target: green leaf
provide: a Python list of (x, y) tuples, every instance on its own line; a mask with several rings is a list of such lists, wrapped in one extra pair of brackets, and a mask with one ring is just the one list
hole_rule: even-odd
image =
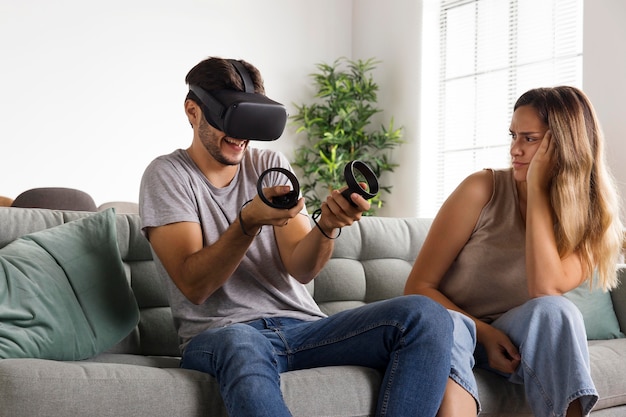
[[(382, 62), (372, 58), (361, 60), (349, 60), (343, 56), (330, 63), (316, 63), (317, 72), (310, 75), (317, 90), (310, 103), (294, 104), (296, 113), (290, 117), (292, 124), (296, 126), (296, 134), (306, 134), (306, 144), (296, 149), (293, 165), (301, 169), (303, 174), (300, 179), (302, 192), (307, 200), (308, 209), (312, 211), (318, 208), (330, 190), (341, 188), (345, 185), (343, 170), (346, 162), (357, 159), (369, 164), (379, 178), (385, 171), (392, 171), (398, 165), (390, 161), (390, 152), (402, 144), (402, 127), (396, 128), (392, 117), (387, 126), (382, 125), (378, 128), (371, 127), (371, 118), (382, 110), (377, 107), (377, 96), (378, 86), (370, 73)], [(389, 193), (392, 187), (381, 183), (379, 194), (371, 200), (372, 209), (365, 214), (373, 214), (384, 205), (383, 195)]]

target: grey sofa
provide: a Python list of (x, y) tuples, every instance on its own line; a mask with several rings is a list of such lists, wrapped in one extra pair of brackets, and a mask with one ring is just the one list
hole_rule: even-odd
[[(178, 344), (164, 288), (156, 274), (148, 243), (140, 234), (140, 220), (136, 214), (116, 214), (118, 247), (141, 314), (138, 323), (129, 335), (105, 352), (82, 361), (59, 361), (29, 358), (0, 360), (0, 416), (147, 416), (151, 417), (226, 416), (215, 380), (207, 374), (178, 368)], [(404, 283), (430, 224), (426, 219), (369, 217), (343, 231), (330, 262), (309, 288), (322, 309), (329, 314), (370, 302), (402, 294)], [(281, 382), (286, 401), (295, 416), (372, 416), (381, 375), (374, 369), (344, 366), (295, 371), (283, 374)], [(594, 412), (594, 416), (626, 416), (626, 339), (589, 341), (592, 371), (601, 399)], [(89, 213), (17, 208), (0, 208), (0, 248), (22, 235), (62, 224), (89, 215)], [(476, 370), (484, 416), (530, 416), (521, 387), (511, 384), (488, 372)], [(611, 294), (621, 329), (626, 329), (626, 291), (622, 287)]]

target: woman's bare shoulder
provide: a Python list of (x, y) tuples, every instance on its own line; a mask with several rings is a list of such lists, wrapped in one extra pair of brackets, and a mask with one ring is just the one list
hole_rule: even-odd
[(463, 200), (469, 200), (469, 202), (483, 206), (487, 204), (492, 198), (494, 186), (494, 171), (487, 169), (475, 172), (464, 179), (458, 187), (455, 193), (461, 193)]

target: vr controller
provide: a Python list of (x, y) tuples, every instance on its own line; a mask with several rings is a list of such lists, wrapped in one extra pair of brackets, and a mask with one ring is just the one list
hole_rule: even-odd
[(245, 92), (227, 89), (208, 91), (196, 85), (190, 85), (188, 97), (199, 104), (208, 123), (228, 136), (233, 138), (250, 140), (271, 141), (278, 139), (282, 135), (288, 117), (285, 106), (268, 98), (265, 95), (254, 93), (254, 85), (247, 70), (239, 61), (229, 60), (239, 74), (244, 84)]
[[(270, 207), (282, 209), (289, 209), (297, 205), (300, 190), (299, 183), (295, 175), (290, 171), (284, 168), (274, 167), (266, 170), (262, 173), (257, 182), (257, 192), (262, 201)], [(266, 198), (263, 192), (263, 185), (262, 183), (265, 176), (272, 172), (278, 172), (284, 174), (288, 178), (292, 185), (292, 190), (286, 194), (281, 196), (274, 196), (271, 200)]]
[[(350, 196), (353, 192), (361, 195), (364, 199), (368, 200), (374, 197), (378, 194), (379, 188), (378, 180), (375, 174), (369, 166), (363, 162), (358, 160), (348, 162), (344, 169), (344, 177), (348, 186), (348, 188), (343, 191), (342, 194), (350, 203), (352, 205), (356, 207), (356, 204), (351, 200)], [(359, 171), (363, 176), (367, 184), (367, 190), (361, 187), (355, 175), (354, 170)]]
[[(269, 206), (275, 208), (290, 209), (296, 205), (299, 197), (300, 186), (296, 176), (289, 170), (282, 168), (269, 168), (260, 175), (257, 184), (257, 191), (262, 201)], [(356, 160), (348, 163), (344, 169), (344, 175), (348, 188), (343, 191), (342, 195), (349, 201), (352, 206), (356, 207), (356, 205), (350, 198), (351, 193), (357, 193), (366, 199), (370, 199), (376, 196), (379, 190), (378, 180), (375, 174), (368, 165), (361, 161)], [(292, 185), (292, 190), (288, 193), (282, 196), (274, 197), (270, 200), (266, 198), (263, 192), (263, 179), (271, 172), (278, 172), (284, 174), (288, 178)], [(361, 174), (367, 184), (367, 189), (363, 189), (360, 185), (355, 174), (355, 170)]]

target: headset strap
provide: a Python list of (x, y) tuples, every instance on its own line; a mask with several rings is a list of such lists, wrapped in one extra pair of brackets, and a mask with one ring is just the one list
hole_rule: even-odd
[(254, 85), (248, 72), (241, 62), (233, 59), (227, 60), (234, 66), (241, 78), (244, 84), (244, 91), (247, 93), (254, 93)]

